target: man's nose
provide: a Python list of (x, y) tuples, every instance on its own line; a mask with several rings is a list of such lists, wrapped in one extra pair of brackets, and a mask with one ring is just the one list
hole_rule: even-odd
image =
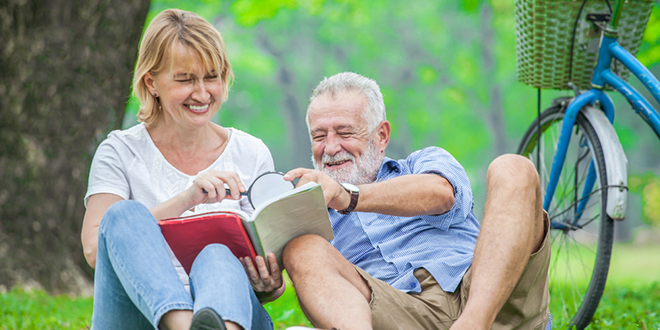
[(332, 156), (336, 154), (342, 150), (341, 141), (341, 139), (335, 134), (331, 132), (327, 135), (325, 143), (324, 153), (328, 154), (328, 155)]

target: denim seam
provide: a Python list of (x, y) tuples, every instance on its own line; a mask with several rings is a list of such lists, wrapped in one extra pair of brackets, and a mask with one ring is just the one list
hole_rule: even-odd
[(155, 313), (153, 323), (156, 330), (158, 330), (158, 325), (163, 315), (172, 310), (193, 310), (193, 305), (189, 303), (170, 303), (158, 309)]

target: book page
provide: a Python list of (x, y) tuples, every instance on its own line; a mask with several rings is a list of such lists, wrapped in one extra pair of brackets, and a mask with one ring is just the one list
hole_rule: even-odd
[(309, 186), (305, 185), (294, 190), (287, 196), (283, 197), (259, 210), (254, 212), (255, 218), (254, 223), (265, 253), (273, 252), (277, 258), (280, 269), (284, 269), (281, 260), (282, 251), (286, 244), (292, 239), (305, 234), (316, 234), (328, 240), (334, 237), (321, 186), (311, 181)]

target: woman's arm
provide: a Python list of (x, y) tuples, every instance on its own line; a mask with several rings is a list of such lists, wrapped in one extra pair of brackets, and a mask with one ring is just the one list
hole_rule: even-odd
[[(245, 188), (242, 184), (236, 172), (210, 171), (199, 176), (192, 186), (168, 200), (150, 209), (155, 218), (160, 221), (161, 219), (180, 216), (185, 211), (201, 203), (216, 203), (226, 198), (240, 200), (240, 192), (244, 192)], [(95, 267), (98, 235), (98, 230), (102, 217), (109, 207), (116, 202), (123, 200), (120, 196), (109, 193), (100, 193), (90, 196), (87, 205), (87, 209), (84, 216), (81, 238), (85, 257), (89, 265), (93, 268)], [(228, 184), (233, 196), (226, 196), (224, 184)]]
[(101, 193), (90, 196), (87, 205), (87, 209), (84, 216), (81, 237), (83, 247), (84, 255), (88, 264), (93, 268), (95, 268), (98, 240), (98, 229), (103, 216), (107, 209), (113, 204), (119, 201), (123, 200), (123, 198), (117, 195), (108, 193)]

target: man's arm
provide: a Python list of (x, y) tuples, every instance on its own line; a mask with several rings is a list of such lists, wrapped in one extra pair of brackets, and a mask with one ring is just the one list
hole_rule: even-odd
[[(447, 179), (437, 174), (412, 174), (400, 176), (386, 181), (360, 185), (360, 196), (355, 211), (364, 212), (372, 212), (390, 215), (401, 216), (432, 215), (442, 214), (450, 210), (454, 203), (454, 189)], [(300, 178), (298, 185), (313, 181), (322, 185), (325, 199), (328, 206), (336, 210), (344, 210), (350, 205), (350, 194), (338, 183), (320, 171), (302, 168), (289, 171), (285, 176), (285, 180), (292, 180), (296, 178)]]
[(398, 216), (436, 215), (445, 213), (451, 209), (454, 204), (454, 189), (447, 179), (437, 174), (411, 174), (401, 176), (384, 181), (360, 185), (360, 196), (355, 211), (364, 212), (370, 212)]

